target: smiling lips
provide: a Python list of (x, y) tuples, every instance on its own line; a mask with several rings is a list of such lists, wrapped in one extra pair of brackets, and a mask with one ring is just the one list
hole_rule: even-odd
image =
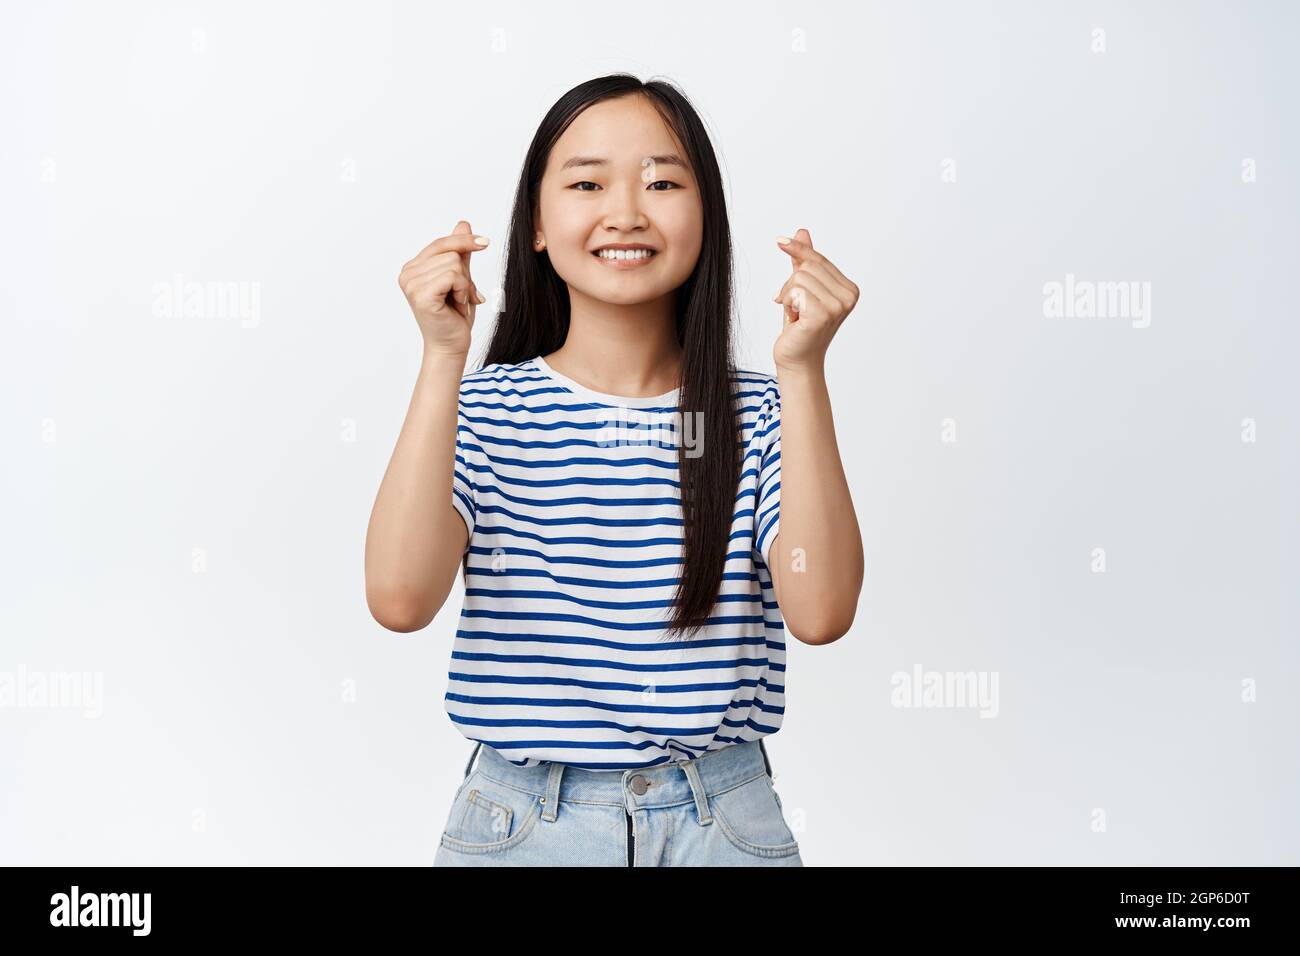
[(621, 269), (629, 269), (641, 267), (650, 261), (656, 254), (654, 250), (644, 248), (630, 249), (607, 249), (595, 250), (592, 254), (604, 264), (612, 268)]

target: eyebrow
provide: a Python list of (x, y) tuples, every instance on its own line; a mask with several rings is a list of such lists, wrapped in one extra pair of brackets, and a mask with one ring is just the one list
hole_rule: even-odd
[[(609, 161), (601, 157), (581, 156), (574, 156), (565, 161), (561, 168), (563, 170), (575, 167), (594, 166), (604, 166), (609, 165)], [(685, 162), (675, 154), (651, 156), (647, 158), (657, 165), (673, 165), (686, 168)]]

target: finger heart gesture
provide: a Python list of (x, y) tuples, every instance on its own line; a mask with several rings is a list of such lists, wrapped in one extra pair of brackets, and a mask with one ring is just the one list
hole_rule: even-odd
[(840, 325), (855, 306), (859, 297), (859, 288), (822, 254), (814, 249), (809, 231), (801, 227), (792, 239), (778, 236), (778, 244), (791, 258), (794, 270), (773, 301), (783, 304), (784, 325), (774, 347), (774, 359), (778, 368), (797, 369), (819, 366), (832, 339)]

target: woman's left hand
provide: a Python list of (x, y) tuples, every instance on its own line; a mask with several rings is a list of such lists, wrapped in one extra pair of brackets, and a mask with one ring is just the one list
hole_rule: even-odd
[(831, 340), (843, 321), (856, 305), (859, 295), (859, 288), (848, 279), (822, 254), (814, 249), (809, 232), (801, 227), (790, 242), (778, 246), (792, 258), (793, 272), (774, 300), (784, 305), (784, 327), (774, 346), (774, 360), (778, 369), (820, 369)]

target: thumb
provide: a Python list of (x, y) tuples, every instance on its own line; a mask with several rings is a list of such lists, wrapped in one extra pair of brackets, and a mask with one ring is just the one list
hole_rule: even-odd
[[(460, 257), (466, 274), (470, 279), (470, 288), (466, 294), (468, 303), (473, 306), (481, 296), (470, 274), (471, 252), (461, 252)], [(450, 235), (464, 235), (471, 234), (472, 230), (468, 221), (462, 219), (458, 221)]]
[[(471, 227), (468, 221), (462, 219), (458, 221), (451, 233), (452, 236), (467, 235), (472, 233)], [(468, 271), (470, 259), (470, 253), (466, 252), (459, 253), (463, 264)]]
[(794, 238), (806, 244), (812, 249), (812, 243), (811, 236), (807, 229), (801, 227), (797, 231)]

